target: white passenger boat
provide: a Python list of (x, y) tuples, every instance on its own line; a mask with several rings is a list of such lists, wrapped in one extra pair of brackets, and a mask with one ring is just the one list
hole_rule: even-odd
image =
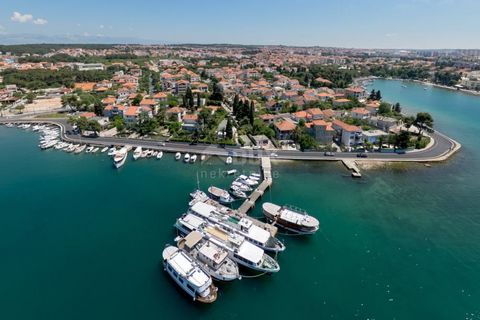
[(161, 159), (163, 156), (163, 152), (161, 151), (159, 151), (156, 157), (157, 159)]
[(275, 252), (280, 252), (285, 250), (284, 244), (270, 234), (270, 232), (254, 224), (252, 220), (247, 217), (238, 218), (222, 213), (215, 207), (207, 203), (199, 202), (191, 206), (187, 213), (195, 215), (210, 223), (218, 226), (229, 233), (235, 233), (244, 237), (253, 244), (265, 250)]
[(175, 155), (175, 160), (180, 160), (182, 156), (180, 152), (177, 152)]
[(192, 259), (185, 251), (172, 246), (167, 246), (162, 253), (164, 269), (177, 284), (195, 300), (205, 303), (211, 303), (215, 301), (217, 297), (217, 293), (218, 289), (213, 285), (212, 278), (204, 271), (200, 267), (197, 262)]
[(270, 273), (274, 273), (279, 271), (280, 267), (277, 261), (264, 252), (264, 250), (246, 240), (243, 236), (233, 233), (228, 233), (216, 226), (210, 224), (201, 218), (192, 214), (186, 213), (176, 221), (175, 226), (182, 234), (186, 235), (193, 231), (200, 231), (204, 237), (219, 246), (226, 249), (229, 253), (229, 257), (237, 263), (253, 270)]
[(142, 154), (143, 150), (142, 151), (142, 147), (139, 146), (134, 150), (133, 155), (133, 159), (136, 160), (140, 158)]
[(316, 232), (319, 228), (319, 221), (315, 218), (307, 214), (307, 212), (298, 208), (290, 206), (279, 206), (272, 203), (267, 202), (262, 205), (263, 212), (265, 216), (269, 221), (274, 222), (278, 226), (290, 231), (301, 234), (312, 234)]
[(125, 162), (128, 154), (128, 149), (125, 147), (123, 147), (118, 151), (115, 153), (113, 161), (114, 165), (117, 169), (124, 165)]
[(215, 244), (211, 241), (206, 239), (200, 231), (194, 231), (182, 238), (178, 239), (177, 246), (181, 249), (185, 250), (189, 255), (199, 263), (201, 268), (209, 274), (213, 279), (221, 281), (232, 281), (236, 279), (240, 279), (239, 269), (237, 263), (230, 259), (228, 251), (224, 248)]
[(186, 162), (186, 163), (190, 161), (190, 154), (188, 153), (187, 152), (184, 156), (184, 162)]
[(234, 169), (226, 171), (226, 174), (229, 175), (233, 175), (238, 172), (237, 171), (236, 169)]
[(195, 163), (197, 159), (197, 155), (195, 154), (193, 154), (190, 158), (190, 163)]
[(228, 191), (222, 189), (214, 186), (210, 186), (208, 189), (208, 191), (210, 195), (213, 199), (225, 204), (227, 204), (233, 202), (234, 200), (228, 192)]

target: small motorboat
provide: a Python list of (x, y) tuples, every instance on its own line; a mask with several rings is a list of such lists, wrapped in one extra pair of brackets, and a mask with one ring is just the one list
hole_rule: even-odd
[(188, 153), (187, 152), (184, 156), (184, 162), (188, 163), (190, 160), (190, 154)]
[(92, 151), (92, 153), (95, 153), (99, 151), (99, 147), (95, 147)]
[(163, 152), (161, 151), (160, 150), (156, 156), (157, 159), (161, 159), (163, 156)]
[(86, 153), (91, 153), (93, 151), (94, 147), (93, 146), (89, 146), (86, 150)]
[(175, 155), (175, 160), (180, 160), (182, 156), (180, 152), (177, 152)]
[(195, 154), (193, 154), (190, 158), (190, 163), (195, 163), (197, 159), (197, 155)]
[(142, 154), (143, 151), (141, 146), (137, 146), (139, 147), (136, 147), (133, 153), (133, 159), (136, 160), (140, 158)]
[(234, 169), (226, 171), (226, 174), (229, 175), (233, 175), (238, 172), (237, 171), (236, 169)]
[(232, 164), (233, 160), (232, 157), (229, 156), (226, 160), (226, 164)]
[(103, 153), (107, 152), (109, 148), (108, 147), (104, 147), (101, 151), (101, 153)]
[(111, 147), (113, 148), (110, 148), (108, 152), (108, 156), (113, 156), (115, 155), (117, 151), (115, 147)]

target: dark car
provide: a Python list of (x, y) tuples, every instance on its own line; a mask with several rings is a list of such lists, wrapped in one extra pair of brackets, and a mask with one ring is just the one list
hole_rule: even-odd
[(334, 152), (324, 152), (324, 156), (328, 156), (332, 157), (336, 155), (335, 154)]
[(366, 158), (369, 156), (365, 153), (357, 153), (357, 157), (362, 158)]

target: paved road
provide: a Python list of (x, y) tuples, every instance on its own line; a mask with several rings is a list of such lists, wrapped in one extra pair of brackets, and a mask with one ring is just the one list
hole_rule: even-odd
[[(87, 138), (76, 135), (68, 135), (64, 132), (71, 131), (71, 126), (63, 119), (53, 119), (49, 121), (62, 127), (63, 137), (65, 140), (74, 142), (109, 146), (112, 145), (131, 145), (134, 147), (139, 146), (171, 152), (186, 152), (209, 155), (242, 157), (243, 158), (259, 158), (263, 156), (271, 156), (273, 151), (244, 149), (232, 146), (222, 147), (215, 145), (198, 144), (194, 145), (188, 143), (174, 142), (167, 142), (163, 144), (159, 141), (139, 139), (96, 137), (98, 138)], [(404, 154), (386, 153), (368, 153), (368, 158), (359, 158), (359, 160), (366, 161), (403, 161), (422, 162), (441, 161), (445, 160), (459, 149), (461, 145), (455, 141), (438, 132), (430, 134), (435, 142), (428, 148), (420, 151), (408, 152)], [(284, 160), (308, 160), (317, 161), (321, 160), (330, 161), (346, 159), (357, 159), (357, 154), (349, 152), (337, 152), (334, 157), (329, 156), (325, 156), (323, 152), (309, 152), (278, 150), (273, 158)], [(37, 119), (35, 120), (21, 120), (26, 122), (47, 122), (44, 120)], [(0, 120), (0, 123), (10, 122), (13, 120)], [(21, 121), (15, 119), (16, 123)]]

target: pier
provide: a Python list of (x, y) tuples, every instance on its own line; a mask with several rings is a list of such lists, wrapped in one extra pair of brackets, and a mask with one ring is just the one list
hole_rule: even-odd
[(343, 161), (342, 159), (342, 163), (352, 172), (352, 176), (360, 178), (361, 176), (360, 170), (357, 166), (354, 160), (348, 160), (344, 159)]
[(269, 157), (261, 157), (261, 167), (263, 176), (263, 180), (260, 184), (251, 194), (238, 209), (238, 213), (241, 215), (245, 215), (254, 207), (256, 202), (265, 192), (272, 185), (271, 162)]

